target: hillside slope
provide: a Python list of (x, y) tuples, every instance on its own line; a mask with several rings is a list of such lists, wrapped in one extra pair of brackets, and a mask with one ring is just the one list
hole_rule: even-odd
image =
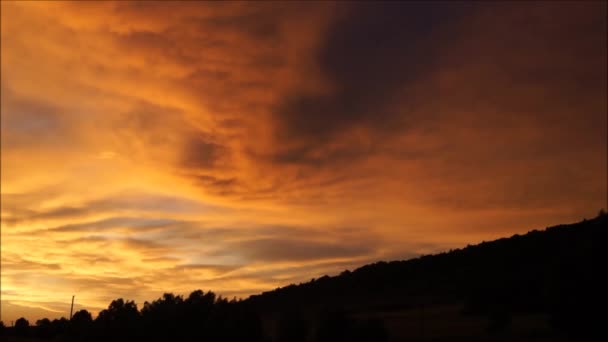
[[(403, 316), (397, 327), (424, 324), (421, 338), (442, 329), (439, 323), (446, 320), (466, 322), (467, 318), (481, 317), (485, 321), (477, 324), (476, 331), (507, 330), (514, 322), (525, 321), (518, 329), (534, 334), (577, 336), (598, 334), (600, 325), (596, 304), (606, 288), (600, 282), (600, 273), (605, 272), (605, 263), (602, 258), (608, 220), (607, 214), (593, 219), (513, 236), (435, 255), (425, 256), (405, 261), (380, 262), (364, 266), (351, 272), (347, 271), (335, 277), (326, 276), (303, 284), (288, 286), (250, 297), (247, 301), (269, 317), (284, 316), (286, 312), (297, 312), (301, 315), (313, 317), (325, 312), (341, 312), (351, 316), (371, 316), (379, 318), (388, 326), (390, 317)], [(461, 332), (464, 337), (468, 332)]]

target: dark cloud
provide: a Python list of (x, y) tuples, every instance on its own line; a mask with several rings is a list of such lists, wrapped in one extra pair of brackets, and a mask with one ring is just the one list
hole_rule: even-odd
[(300, 164), (310, 166), (320, 166), (330, 164), (344, 164), (355, 159), (360, 156), (365, 155), (369, 155), (373, 153), (374, 147), (353, 145), (321, 149), (314, 141), (313, 143), (276, 151), (273, 155), (269, 156), (271, 162), (279, 164)]
[(278, 20), (282, 11), (276, 6), (271, 7), (264, 4), (258, 4), (254, 6), (249, 6), (248, 10), (238, 14), (205, 18), (199, 21), (201, 29), (207, 32), (215, 32), (219, 31), (226, 32), (233, 32), (239, 35), (244, 35), (255, 40), (263, 41), (267, 44), (275, 44), (281, 39), (281, 32), (278, 26)]
[(173, 269), (175, 271), (189, 271), (193, 272), (200, 271), (209, 271), (214, 272), (220, 274), (224, 274), (235, 270), (241, 267), (240, 265), (220, 265), (198, 264), (184, 264), (180, 265), (176, 265)]
[(299, 140), (309, 145), (323, 144), (334, 135), (342, 132), (356, 125), (364, 124), (386, 131), (400, 128), (410, 113), (393, 107), (396, 102), (408, 97), (408, 92), (419, 78), (429, 73), (435, 65), (439, 46), (443, 37), (439, 33), (470, 6), (431, 2), (421, 3), (410, 2), (402, 3), (350, 3), (339, 7), (338, 14), (323, 39), (316, 61), (323, 75), (334, 88), (330, 94), (315, 95), (296, 93), (286, 96), (274, 111), (278, 124), (278, 133), (281, 138)]
[(178, 221), (167, 219), (150, 219), (134, 217), (112, 217), (107, 219), (90, 222), (68, 224), (47, 229), (49, 230), (59, 232), (75, 232), (98, 231), (102, 231), (106, 229), (117, 228), (129, 228), (140, 231), (155, 229), (179, 222)]
[(167, 246), (159, 242), (151, 240), (147, 240), (134, 238), (128, 238), (120, 240), (114, 238), (113, 241), (118, 241), (122, 243), (126, 248), (131, 249), (139, 250), (149, 254), (156, 254), (163, 251), (168, 251)]
[(34, 261), (18, 257), (16, 258), (5, 258), (2, 262), (2, 266), (4, 270), (10, 270), (11, 272), (28, 271), (26, 272), (35, 271), (42, 271), (57, 270), (61, 270), (61, 265), (54, 263), (49, 263)]
[[(471, 133), (491, 139), (485, 145), (512, 154), (554, 154), (565, 149), (576, 150), (605, 143), (606, 82), (605, 3), (480, 3), (474, 4), (429, 2), (425, 3), (406, 2), (381, 4), (371, 3), (340, 5), (318, 49), (316, 63), (332, 89), (325, 93), (311, 93), (297, 89), (283, 97), (274, 109), (277, 142), (268, 159), (277, 164), (299, 164), (305, 166), (347, 166), (362, 158), (389, 153), (388, 157), (429, 157), (418, 152), (416, 146), (398, 145), (389, 139), (406, 134), (410, 128), (421, 128), (440, 135), (438, 123), (446, 120), (456, 124), (458, 113), (475, 113), (477, 121), (465, 125), (488, 124)], [(519, 139), (518, 126), (537, 126), (545, 132), (544, 138), (526, 142), (524, 146), (511, 146)], [(344, 142), (352, 128), (363, 129), (366, 135), (362, 140), (352, 139), (346, 144), (335, 146), (336, 141)], [(433, 151), (433, 157), (448, 157), (455, 147)], [(506, 142), (493, 141), (501, 129), (510, 134)], [(571, 143), (566, 145), (555, 142), (557, 137)], [(446, 132), (444, 141), (450, 138), (450, 132)], [(494, 133), (485, 137), (485, 131)]]
[(133, 31), (127, 33), (114, 35), (117, 43), (124, 47), (124, 53), (139, 53), (144, 52), (147, 59), (152, 63), (160, 58), (167, 58), (168, 60), (183, 63), (192, 63), (196, 62), (196, 56), (192, 56), (192, 51), (178, 44), (178, 40), (173, 39), (165, 32), (139, 31)]
[[(137, 133), (145, 134), (158, 132), (159, 128), (166, 128), (166, 126), (180, 126), (184, 124), (182, 120), (183, 111), (178, 108), (156, 104), (151, 102), (139, 100), (137, 104), (132, 106), (129, 111), (121, 114), (121, 119), (118, 123), (115, 128), (130, 132), (127, 129), (133, 130)], [(161, 136), (155, 136), (153, 140), (158, 140)]]
[(283, 238), (269, 238), (267, 239), (259, 239), (240, 242), (235, 246), (237, 253), (241, 253), (248, 259), (254, 261), (270, 261), (274, 262), (289, 261), (297, 261), (327, 259), (338, 258), (350, 258), (368, 255), (374, 251), (373, 247), (369, 244), (355, 243), (350, 244), (344, 241), (336, 242), (326, 242), (299, 240), (291, 240)]
[[(508, 174), (494, 174), (492, 182), (488, 182), (485, 177), (463, 182), (467, 188), (472, 186), (481, 190), (470, 193), (466, 193), (466, 189), (460, 189), (460, 194), (453, 192), (448, 193), (439, 189), (428, 196), (429, 205), (441, 207), (447, 210), (467, 211), (476, 210), (512, 210), (516, 212), (530, 210), (540, 210), (548, 208), (561, 208), (576, 209), (583, 212), (588, 209), (586, 203), (572, 203), (570, 198), (584, 198), (597, 203), (607, 200), (606, 188), (598, 187), (595, 183), (595, 178), (602, 175), (585, 172), (580, 172), (571, 167), (560, 167), (550, 164), (532, 166), (538, 171), (531, 175), (524, 170), (520, 171), (512, 171)], [(468, 196), (462, 196), (465, 192)], [(547, 172), (542, 170), (552, 170)]]
[(173, 263), (177, 263), (181, 260), (179, 258), (171, 257), (166, 257), (162, 256), (164, 257), (156, 257), (146, 258), (142, 259), (142, 262), (147, 263), (153, 263), (164, 262)]
[[(564, 106), (570, 107), (579, 105), (581, 101), (597, 101), (601, 99), (600, 93), (606, 86), (606, 51), (605, 47), (606, 31), (606, 4), (598, 2), (533, 2), (523, 5), (506, 2), (488, 4), (480, 7), (479, 13), (470, 21), (458, 28), (461, 39), (447, 46), (449, 54), (444, 55), (441, 62), (451, 70), (467, 75), (470, 82), (448, 96), (449, 101), (460, 107), (468, 104), (470, 109), (476, 105), (491, 104), (493, 109), (519, 116), (533, 116), (545, 118), (548, 123), (563, 122)], [(546, 108), (561, 109), (549, 114)]]
[(12, 89), (3, 81), (1, 86), (3, 99), (1, 104), (2, 120), (2, 144), (7, 148), (18, 148), (26, 146), (34, 146), (41, 143), (55, 145), (64, 143), (65, 136), (71, 136), (68, 124), (61, 108), (53, 104), (20, 96), (12, 91)]
[[(101, 235), (92, 235), (88, 236), (85, 236), (74, 239), (56, 241), (56, 245), (65, 246), (81, 244), (94, 244), (103, 245), (104, 247), (108, 247), (115, 243), (123, 247), (128, 249), (150, 254), (160, 253), (166, 251), (166, 247), (163, 243), (149, 239), (138, 238), (120, 237), (114, 236), (110, 237)], [(150, 258), (155, 256), (145, 257)]]
[[(171, 219), (154, 219), (126, 216), (133, 212), (141, 212), (190, 213), (205, 210), (219, 210), (219, 207), (203, 205), (199, 202), (179, 197), (157, 194), (125, 191), (108, 197), (90, 201), (77, 206), (66, 205), (45, 210), (35, 210), (23, 208), (11, 213), (6, 222), (13, 224), (28, 221), (62, 219), (72, 219), (85, 217), (94, 214), (111, 213), (114, 217), (98, 221), (75, 224), (71, 224), (50, 228), (63, 231), (102, 229), (114, 226), (128, 226), (146, 228), (152, 228), (173, 223)], [(30, 197), (29, 193), (22, 196)]]
[[(73, 275), (68, 277), (68, 279), (81, 289), (94, 288), (98, 288), (102, 286), (108, 291), (115, 289), (133, 288), (144, 287), (144, 284), (138, 279), (134, 277), (124, 277), (114, 276), (102, 273), (94, 276), (89, 276)], [(111, 293), (103, 293), (103, 296), (111, 296)]]
[[(169, 146), (180, 146), (184, 144), (184, 140), (195, 132), (187, 123), (184, 118), (184, 113), (181, 109), (170, 106), (155, 104), (149, 101), (139, 100), (126, 111), (118, 113), (118, 117), (113, 123), (111, 127), (115, 140), (114, 142), (116, 150), (126, 157), (132, 157), (133, 155), (150, 154), (157, 150), (161, 150)], [(190, 128), (184, 132), (183, 127)]]
[(202, 186), (209, 191), (216, 194), (225, 195), (235, 193), (239, 184), (238, 179), (234, 177), (228, 178), (221, 178), (213, 176), (205, 175), (199, 175), (194, 177), (198, 184)]
[(183, 166), (190, 168), (204, 170), (212, 169), (218, 166), (223, 161), (225, 161), (228, 156), (228, 151), (226, 147), (210, 141), (204, 137), (201, 136), (197, 137), (193, 137), (188, 141), (184, 151)]
[(89, 265), (93, 265), (100, 264), (110, 265), (117, 262), (119, 260), (112, 258), (106, 257), (93, 252), (89, 253), (84, 252), (80, 252), (73, 255), (73, 259), (79, 261), (79, 263), (84, 263)]

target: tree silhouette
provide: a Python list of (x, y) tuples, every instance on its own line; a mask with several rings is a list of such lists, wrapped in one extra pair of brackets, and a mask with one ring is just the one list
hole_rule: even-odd
[(214, 313), (214, 309), (216, 304), (216, 294), (210, 291), (205, 293), (201, 290), (196, 290), (191, 293), (183, 303), (183, 323), (185, 326), (184, 333), (187, 335), (200, 338), (204, 338), (204, 336), (208, 336), (213, 328), (210, 324), (211, 317)]
[(64, 317), (63, 317), (59, 319), (55, 319), (51, 322), (52, 334), (53, 335), (59, 335), (64, 334), (68, 330), (70, 322)]
[(103, 322), (133, 321), (138, 318), (139, 314), (137, 309), (137, 305), (132, 301), (124, 301), (121, 297), (119, 299), (112, 301), (108, 308), (101, 311), (98, 316), (96, 320)]
[(73, 314), (71, 321), (74, 324), (87, 325), (93, 322), (92, 315), (87, 310), (83, 309), (82, 309)]
[(97, 334), (103, 338), (120, 337), (124, 339), (136, 339), (139, 333), (138, 320), (140, 316), (137, 306), (133, 301), (124, 301), (121, 297), (119, 299), (112, 301), (108, 308), (101, 311), (95, 321), (97, 328)]
[(17, 319), (15, 323), (14, 330), (15, 328), (15, 334), (19, 336), (27, 336), (29, 333), (29, 321), (23, 317), (22, 317), (18, 319)]
[(150, 302), (145, 302), (143, 307), (141, 313), (145, 326), (145, 330), (149, 333), (153, 332), (159, 339), (170, 339), (180, 333), (180, 327), (183, 326), (182, 311), (183, 300), (182, 296), (176, 296), (171, 293), (165, 293), (162, 297), (157, 300)]
[(86, 337), (91, 334), (91, 329), (93, 322), (92, 315), (88, 311), (83, 309), (78, 311), (74, 313), (70, 321), (71, 327), (71, 333), (74, 338), (81, 340), (86, 340)]
[(44, 319), (37, 320), (36, 323), (36, 331), (35, 335), (40, 338), (50, 338), (53, 334), (52, 330), (51, 321), (47, 318), (42, 318)]

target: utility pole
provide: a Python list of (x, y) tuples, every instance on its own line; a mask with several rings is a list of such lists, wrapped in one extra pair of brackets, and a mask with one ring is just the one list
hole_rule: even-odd
[(73, 294), (72, 299), (70, 313), (70, 319), (71, 321), (73, 311), (74, 299), (75, 296)]

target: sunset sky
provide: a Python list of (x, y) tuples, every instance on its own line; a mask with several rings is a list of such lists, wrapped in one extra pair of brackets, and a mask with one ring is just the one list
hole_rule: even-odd
[(594, 2), (340, 3), (254, 2), (1, 2), (1, 319), (6, 323), (24, 315), (33, 323), (37, 318), (68, 316), (71, 296), (76, 295), (76, 309), (85, 308), (95, 314), (116, 298), (134, 299), (140, 305), (167, 292), (186, 294), (196, 289), (211, 290), (228, 297), (242, 297), (381, 260), (404, 259), (594, 216), (607, 202), (607, 2)]

